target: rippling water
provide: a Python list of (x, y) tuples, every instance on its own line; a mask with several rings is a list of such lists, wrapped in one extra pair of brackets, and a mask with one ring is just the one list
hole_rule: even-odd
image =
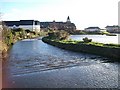
[[(21, 41), (20, 41), (16, 43), (13, 47), (10, 52), (10, 57), (8, 62), (7, 67), (11, 75), (12, 80), (17, 83), (12, 83), (19, 86), (18, 87), (22, 86), (25, 87), (72, 87), (81, 87), (85, 88), (89, 87), (100, 88), (117, 88), (118, 86), (118, 63), (114, 63), (104, 62), (110, 60), (110, 59), (104, 57), (88, 54), (82, 53), (78, 53), (61, 49), (47, 44), (42, 42), (41, 40), (34, 39), (30, 40), (29, 39)], [(23, 83), (25, 83), (25, 82), (23, 78), (28, 78), (28, 77), (33, 79), (30, 82), (29, 79), (26, 79), (27, 85), (29, 86), (24, 86)], [(39, 78), (41, 77), (38, 82), (34, 83), (31, 83), (38, 79), (39, 76)], [(46, 83), (46, 79), (48, 79), (47, 81)], [(43, 72), (42, 73), (42, 74), (39, 73)], [(47, 77), (46, 75), (47, 72)], [(61, 80), (58, 79), (60, 78)], [(39, 83), (42, 82), (44, 83)], [(52, 81), (52, 86), (51, 84)], [(57, 85), (55, 84), (58, 83)]]

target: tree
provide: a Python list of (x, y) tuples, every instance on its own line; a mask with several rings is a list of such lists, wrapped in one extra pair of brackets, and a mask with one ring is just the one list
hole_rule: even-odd
[(56, 31), (48, 33), (49, 37), (53, 39), (64, 40), (68, 38), (69, 37), (69, 33), (65, 31), (61, 30), (62, 31)]

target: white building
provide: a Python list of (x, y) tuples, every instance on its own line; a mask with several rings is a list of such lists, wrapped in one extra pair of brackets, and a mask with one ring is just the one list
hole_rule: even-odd
[(101, 29), (100, 32), (106, 32), (106, 29)]
[(5, 26), (8, 26), (8, 28), (16, 29), (17, 28), (23, 28), (25, 30), (35, 31), (39, 32), (40, 30), (40, 22), (36, 20), (22, 20), (18, 21), (5, 21), (3, 22), (7, 25)]
[(107, 29), (105, 30), (111, 33), (118, 33), (119, 32), (120, 34), (120, 27), (118, 25), (114, 25), (112, 26), (108, 26), (104, 27)]
[(86, 30), (84, 31), (89, 32), (100, 32), (100, 28), (98, 27), (89, 27), (84, 29)]

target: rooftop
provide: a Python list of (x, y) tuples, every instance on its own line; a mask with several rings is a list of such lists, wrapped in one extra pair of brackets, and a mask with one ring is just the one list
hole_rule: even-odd
[(115, 27), (120, 27), (120, 26), (116, 25), (112, 25), (114, 26), (107, 26), (104, 28)]
[(85, 28), (88, 29), (101, 29), (98, 27), (87, 27), (89, 28)]
[(15, 26), (24, 25), (33, 25), (33, 22), (35, 22), (35, 25), (40, 25), (40, 22), (36, 20), (22, 20), (18, 21), (3, 21), (3, 23), (4, 23), (8, 26), (12, 26), (17, 25)]

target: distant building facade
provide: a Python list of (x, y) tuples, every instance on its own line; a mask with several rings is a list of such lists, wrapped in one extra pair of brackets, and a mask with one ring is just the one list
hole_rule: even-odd
[(86, 30), (84, 31), (89, 32), (100, 32), (101, 29), (98, 27), (89, 27), (84, 29)]
[(73, 33), (76, 29), (76, 27), (74, 23), (71, 23), (70, 18), (68, 15), (66, 22), (56, 22), (55, 20), (52, 22), (40, 22), (36, 20), (27, 20), (13, 21), (3, 21), (8, 28), (14, 29), (19, 28), (23, 28), (24, 30), (28, 30), (27, 29), (31, 31), (35, 31), (46, 30), (50, 29), (48, 30), (64, 30), (70, 33)]
[(22, 28), (25, 30), (35, 31), (39, 32), (40, 30), (40, 22), (36, 20), (22, 20), (18, 21), (3, 21), (5, 25), (9, 28), (13, 29)]
[(114, 33), (120, 33), (120, 26), (116, 25), (112, 25), (114, 26), (107, 26), (105, 27), (107, 32)]
[(76, 29), (76, 27), (74, 23), (71, 23), (70, 18), (68, 15), (67, 20), (66, 22), (56, 22), (55, 20), (52, 22), (40, 22), (41, 29), (45, 29), (58, 30), (64, 30), (70, 33), (74, 32)]
[(106, 32), (106, 29), (101, 29), (100, 31), (102, 32)]

